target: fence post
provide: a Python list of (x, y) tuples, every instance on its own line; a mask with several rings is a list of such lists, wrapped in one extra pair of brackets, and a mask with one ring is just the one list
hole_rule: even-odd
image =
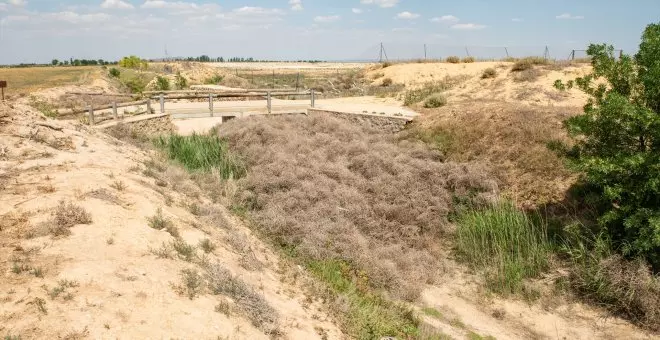
[(315, 106), (315, 91), (313, 88), (311, 91), (311, 107), (314, 108)]
[(267, 103), (268, 113), (270, 114), (272, 110), (271, 101), (271, 93), (269, 90), (267, 93)]
[(118, 120), (117, 103), (115, 102), (112, 103), (113, 116), (115, 120)]
[(90, 105), (88, 109), (89, 109), (89, 125), (95, 125), (94, 112), (93, 107)]
[(213, 94), (209, 94), (209, 104), (210, 116), (213, 117), (214, 117), (214, 107), (213, 98)]
[(160, 95), (160, 111), (161, 113), (165, 113), (165, 102), (164, 95), (162, 92)]
[(152, 114), (152, 109), (151, 107), (150, 98), (147, 98), (146, 102), (147, 110), (147, 114)]

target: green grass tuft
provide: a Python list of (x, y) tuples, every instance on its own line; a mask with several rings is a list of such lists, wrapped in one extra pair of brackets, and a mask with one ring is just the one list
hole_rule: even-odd
[(458, 214), (457, 247), (460, 258), (476, 268), (485, 270), (488, 288), (497, 293), (504, 294), (513, 294), (523, 292), (523, 279), (536, 277), (547, 268), (550, 249), (546, 226), (540, 218), (532, 218), (509, 203), (503, 203), (479, 210), (471, 209)]
[(230, 153), (227, 143), (219, 137), (214, 135), (202, 135), (194, 134), (191, 136), (170, 135), (169, 137), (161, 137), (156, 141), (156, 145), (162, 148), (167, 154), (170, 159), (178, 161), (189, 171), (210, 171), (217, 170), (223, 179), (236, 179), (245, 176), (246, 172), (246, 168), (242, 161)]
[(396, 304), (387, 300), (380, 295), (369, 291), (365, 284), (360, 284), (360, 277), (355, 282), (350, 276), (351, 268), (346, 262), (333, 260), (311, 262), (308, 267), (315, 276), (327, 283), (334, 294), (339, 295), (346, 301), (347, 307), (344, 322), (351, 336), (361, 339), (379, 339), (384, 337), (413, 338), (419, 335), (419, 321), (415, 316), (413, 311), (401, 305)]

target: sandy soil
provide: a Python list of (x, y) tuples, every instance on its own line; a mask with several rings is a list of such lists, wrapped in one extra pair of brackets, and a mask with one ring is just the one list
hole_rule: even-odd
[(325, 63), (309, 63), (287, 62), (270, 62), (264, 63), (260, 62), (248, 63), (242, 63), (226, 62), (224, 63), (211, 63), (207, 65), (219, 68), (226, 69), (241, 69), (264, 70), (291, 69), (310, 70), (335, 69), (360, 69), (370, 65), (369, 63), (331, 63), (333, 62)]
[[(175, 240), (169, 233), (150, 228), (147, 219), (160, 208), (179, 230), (182, 240), (193, 245), (208, 237), (218, 248), (203, 258), (210, 263), (218, 263), (256, 290), (280, 314), (279, 331), (285, 339), (310, 339), (326, 333), (331, 338), (342, 338), (341, 333), (312, 297), (303, 293), (304, 273), (282, 261), (222, 206), (203, 197), (184, 173), (158, 181), (141, 173), (150, 156), (141, 150), (84, 127), (45, 119), (26, 106), (0, 104), (0, 134), (0, 189), (0, 330), (0, 334), (19, 335), (24, 339), (76, 336), (80, 338), (208, 338), (255, 339), (268, 337), (246, 318), (230, 297), (203, 292), (193, 299), (177, 294), (176, 285), (181, 285), (181, 269), (202, 270), (198, 264), (174, 259), (159, 259), (152, 251)], [(90, 212), (93, 222), (88, 225), (77, 225), (70, 229), (72, 235), (56, 237), (49, 235), (46, 223), (60, 200), (70, 201)], [(187, 207), (192, 202), (211, 207), (224, 219), (215, 224), (192, 214)], [(50, 295), (62, 280), (74, 281), (75, 285), (58, 296)], [(213, 311), (215, 306), (226, 300), (233, 310), (227, 315)], [(38, 274), (17, 273), (12, 269), (18, 265), (39, 269)], [(230, 239), (240, 239), (241, 251), (231, 245)], [(247, 248), (254, 268), (245, 265)]]
[[(372, 67), (368, 74), (368, 78), (373, 79), (375, 85), (382, 83), (382, 79), (390, 77), (395, 84), (403, 84), (409, 88), (419, 87), (427, 83), (442, 81), (447, 78), (463, 78), (459, 85), (447, 92), (450, 101), (457, 101), (475, 99), (502, 100), (502, 101), (523, 103), (531, 105), (548, 105), (574, 107), (583, 106), (587, 98), (583, 93), (576, 89), (564, 92), (554, 89), (553, 84), (558, 79), (565, 81), (573, 79), (589, 72), (590, 66), (584, 65), (560, 67), (542, 66), (534, 67), (538, 72), (538, 78), (531, 81), (516, 81), (516, 72), (511, 72), (512, 63), (506, 62), (477, 62), (465, 64), (437, 63), (417, 63), (395, 64), (386, 68), (380, 68)], [(493, 79), (481, 79), (483, 71), (489, 68), (494, 68), (497, 72), (497, 76)]]

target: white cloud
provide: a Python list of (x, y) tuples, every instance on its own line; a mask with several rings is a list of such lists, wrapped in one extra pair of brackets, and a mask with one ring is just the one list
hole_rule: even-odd
[(452, 15), (446, 15), (439, 17), (435, 17), (429, 20), (433, 22), (451, 23), (455, 23), (459, 21), (460, 21), (460, 19)]
[(302, 0), (289, 0), (289, 5), (291, 6), (291, 10), (296, 11), (301, 11), (304, 9), (302, 4)]
[(8, 0), (9, 4), (20, 7), (23, 7), (27, 5), (27, 1), (25, 0)]
[(555, 17), (557, 18), (555, 19), (566, 20), (578, 20), (585, 19), (583, 18), (585, 17), (580, 15), (574, 16), (569, 13), (564, 13)]
[(486, 27), (487, 26), (478, 24), (470, 23), (464, 23), (462, 24), (455, 24), (451, 26), (451, 29), (458, 30), (480, 30), (486, 28)]
[(102, 4), (101, 5), (102, 8), (109, 9), (133, 9), (134, 7), (133, 5), (124, 1), (120, 0), (104, 0)]
[(415, 19), (420, 17), (420, 14), (408, 12), (409, 11), (403, 11), (405, 12), (398, 13), (397, 16), (398, 19), (403, 19), (408, 20)]
[(396, 6), (399, 2), (401, 0), (360, 0), (361, 4), (369, 5), (373, 4), (378, 6), (382, 8), (388, 8)]
[(360, 14), (363, 13), (363, 10), (358, 8), (352, 8), (352, 13), (356, 14)]
[(514, 22), (523, 22), (524, 20), (520, 18), (512, 18), (511, 21)]
[(316, 16), (314, 19), (315, 22), (320, 23), (330, 23), (335, 22), (341, 19), (341, 17), (337, 15), (334, 15), (330, 16)]
[(193, 9), (197, 9), (199, 6), (195, 3), (179, 1), (150, 0), (146, 0), (144, 4), (141, 5), (141, 8), (150, 9), (174, 9), (178, 10)]

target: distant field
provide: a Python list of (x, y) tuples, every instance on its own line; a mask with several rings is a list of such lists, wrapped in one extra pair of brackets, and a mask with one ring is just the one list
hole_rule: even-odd
[(360, 69), (371, 64), (369, 63), (344, 63), (338, 62), (316, 63), (281, 62), (255, 62), (249, 63), (245, 62), (241, 63), (227, 62), (222, 63), (210, 63), (211, 66), (220, 68), (260, 70), (321, 70), (328, 69), (332, 70), (337, 69)]
[(0, 68), (0, 80), (6, 80), (9, 88), (5, 89), (5, 94), (27, 94), (36, 90), (52, 87), (59, 86), (81, 84), (91, 81), (93, 79), (92, 75), (96, 72), (100, 72), (100, 67), (96, 66), (84, 66), (80, 67), (44, 67), (22, 68)]

